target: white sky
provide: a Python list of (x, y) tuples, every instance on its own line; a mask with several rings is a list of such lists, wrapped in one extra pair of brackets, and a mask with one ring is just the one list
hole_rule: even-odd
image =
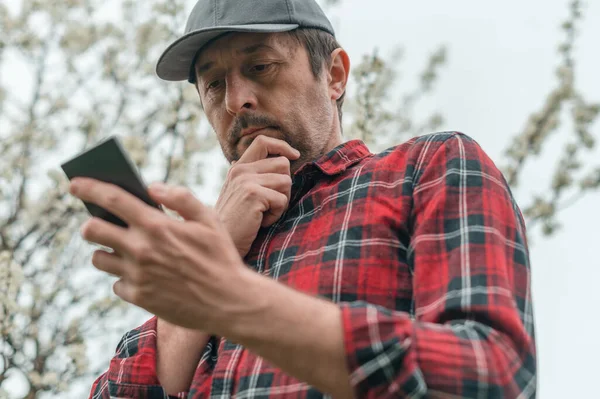
[[(375, 46), (379, 47), (383, 54), (396, 43), (402, 43), (406, 53), (405, 71), (407, 84), (412, 84), (411, 76), (418, 72), (428, 53), (441, 42), (449, 44), (449, 64), (443, 71), (433, 99), (429, 104), (443, 112), (446, 119), (445, 129), (462, 131), (474, 137), (499, 165), (503, 159), (502, 151), (513, 135), (520, 131), (530, 113), (542, 107), (544, 98), (556, 82), (554, 72), (559, 59), (556, 48), (562, 38), (559, 26), (567, 15), (569, 2), (565, 0), (511, 0), (499, 2), (471, 0), (449, 1), (345, 0), (342, 7), (332, 11), (339, 38), (355, 61)], [(600, 193), (587, 197), (562, 214), (563, 229), (551, 239), (543, 239), (534, 233), (531, 249), (534, 304), (537, 332), (539, 375), (539, 397), (543, 399), (596, 396), (600, 352), (598, 306), (600, 302), (600, 261), (597, 254), (600, 220)], [(597, 47), (600, 34), (600, 1), (589, 0), (577, 45), (577, 86), (590, 99), (600, 103), (600, 54)], [(520, 190), (516, 194), (523, 204), (531, 195), (547, 186), (547, 177), (555, 161), (560, 155), (560, 142), (555, 140), (548, 148), (548, 153), (528, 168)], [(595, 137), (600, 139), (600, 123), (596, 123), (593, 130)], [(600, 164), (600, 151), (595, 151), (596, 164)]]
[[(469, 0), (448, 1), (444, 0), (415, 1), (397, 0), (342, 0), (342, 6), (329, 10), (339, 39), (355, 64), (376, 45), (385, 56), (396, 44), (402, 44), (405, 50), (405, 58), (401, 66), (405, 82), (412, 87), (430, 52), (443, 42), (449, 45), (449, 64), (443, 69), (433, 97), (427, 101), (426, 111), (437, 110), (442, 112), (446, 120), (443, 130), (458, 130), (473, 136), (499, 165), (503, 163), (502, 151), (514, 135), (520, 131), (530, 113), (541, 108), (546, 95), (556, 84), (554, 72), (559, 59), (556, 48), (562, 37), (559, 27), (568, 12), (568, 0), (491, 1)], [(546, 399), (569, 397), (592, 397), (597, 389), (595, 382), (599, 371), (600, 342), (596, 337), (600, 327), (595, 304), (600, 304), (600, 261), (595, 251), (600, 235), (596, 226), (600, 226), (600, 193), (589, 196), (561, 214), (562, 230), (550, 239), (543, 239), (533, 231), (531, 251), (534, 303), (537, 333), (539, 376), (539, 398)], [(576, 53), (578, 79), (576, 85), (591, 100), (600, 101), (600, 54), (597, 47), (600, 34), (600, 0), (588, 0)], [(545, 155), (528, 168), (517, 195), (522, 206), (534, 193), (543, 191), (548, 185), (548, 175), (560, 153), (562, 142), (554, 139), (549, 145)], [(594, 136), (600, 140), (600, 123), (596, 123), (593, 130)], [(593, 155), (600, 165), (600, 149)]]

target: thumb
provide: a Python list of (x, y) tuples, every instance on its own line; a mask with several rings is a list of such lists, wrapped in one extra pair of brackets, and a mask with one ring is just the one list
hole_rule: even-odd
[(148, 188), (149, 193), (153, 200), (176, 212), (186, 220), (190, 220), (204, 222), (208, 222), (209, 209), (200, 202), (188, 188), (177, 186), (172, 186), (161, 183), (153, 183)]

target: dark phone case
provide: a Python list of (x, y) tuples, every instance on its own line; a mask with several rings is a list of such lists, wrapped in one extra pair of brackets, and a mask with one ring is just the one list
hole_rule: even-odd
[[(99, 143), (95, 146), (83, 152), (72, 159), (63, 163), (61, 167), (70, 180), (76, 177), (87, 177), (114, 184), (129, 192), (151, 206), (161, 209), (150, 197), (141, 177), (133, 163), (127, 155), (118, 138), (113, 136)], [(91, 215), (123, 227), (128, 227), (124, 221), (97, 205), (83, 201), (86, 207)]]

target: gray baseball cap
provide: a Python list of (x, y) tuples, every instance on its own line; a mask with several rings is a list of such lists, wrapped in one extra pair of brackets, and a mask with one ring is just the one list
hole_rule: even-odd
[(179, 81), (187, 79), (193, 83), (192, 65), (200, 49), (211, 41), (226, 33), (235, 32), (260, 32), (265, 33), (290, 31), (299, 28), (314, 28), (323, 30), (335, 36), (333, 27), (321, 8), (314, 0), (198, 0), (189, 17), (185, 28), (184, 35), (172, 43), (159, 58), (156, 69), (157, 75), (162, 79), (170, 81)]

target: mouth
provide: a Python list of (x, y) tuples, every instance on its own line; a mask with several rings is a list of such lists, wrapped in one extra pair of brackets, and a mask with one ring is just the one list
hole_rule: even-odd
[(240, 139), (244, 137), (252, 136), (256, 136), (262, 131), (268, 129), (277, 129), (273, 126), (264, 126), (266, 127), (262, 127), (250, 128), (246, 129), (241, 132)]

